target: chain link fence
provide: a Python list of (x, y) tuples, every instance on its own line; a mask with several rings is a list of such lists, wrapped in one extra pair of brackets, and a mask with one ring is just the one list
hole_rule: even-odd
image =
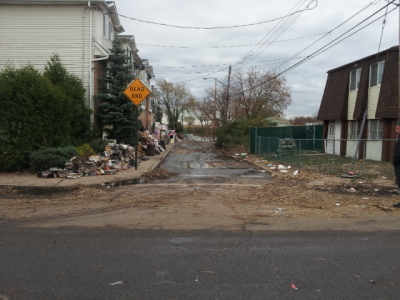
[[(277, 162), (295, 169), (315, 171), (339, 176), (351, 172), (364, 178), (370, 178), (385, 177), (390, 179), (394, 178), (393, 166), (391, 162), (381, 162), (383, 142), (394, 142), (397, 140), (357, 140), (335, 139), (299, 139), (281, 138), (257, 136), (255, 142), (255, 154), (261, 156), (265, 159)], [(346, 152), (346, 155), (339, 155)]]

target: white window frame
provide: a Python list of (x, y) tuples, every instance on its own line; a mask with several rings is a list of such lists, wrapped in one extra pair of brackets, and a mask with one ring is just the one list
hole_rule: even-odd
[(357, 140), (359, 136), (359, 130), (360, 132), (359, 123), (357, 120), (350, 120), (349, 122), (349, 126), (348, 139), (351, 140)]
[(114, 38), (114, 29), (113, 24), (109, 18), (107, 14), (103, 14), (103, 34), (108, 40), (112, 41)]
[(328, 139), (335, 139), (335, 121), (329, 121), (328, 128)]
[(370, 87), (377, 86), (381, 85), (382, 81), (385, 64), (385, 61), (382, 61), (371, 65), (370, 68), (369, 85)]
[(350, 71), (349, 86), (349, 91), (358, 90), (360, 81), (361, 71), (362, 69), (360, 68), (352, 71)]
[(380, 119), (374, 119), (372, 120), (368, 120), (369, 129), (368, 132), (368, 139), (371, 140), (382, 140), (382, 135), (383, 127), (382, 120)]
[(109, 40), (112, 41), (114, 40), (114, 27), (112, 22), (110, 22), (109, 25)]

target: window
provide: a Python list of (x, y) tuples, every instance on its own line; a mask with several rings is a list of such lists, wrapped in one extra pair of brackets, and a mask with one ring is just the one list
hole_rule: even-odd
[(383, 75), (385, 62), (383, 61), (378, 63), (377, 63), (370, 66), (370, 87), (376, 86), (381, 84)]
[(128, 48), (130, 47), (126, 47), (126, 54), (128, 63), (131, 64), (132, 62), (132, 55), (131, 55), (132, 53), (130, 49)]
[(103, 35), (108, 38), (109, 26), (109, 22), (106, 14), (103, 14)]
[(355, 121), (349, 121), (349, 138), (350, 140), (354, 140), (358, 139), (359, 133), (358, 121), (354, 120)]
[(354, 70), (350, 72), (350, 91), (357, 90), (358, 90), (360, 79), (361, 72), (361, 68)]
[(369, 129), (368, 138), (371, 140), (381, 140), (382, 138), (382, 120), (369, 120)]
[(113, 25), (110, 21), (107, 14), (103, 14), (103, 34), (108, 40), (112, 41), (114, 38), (114, 34)]
[(335, 121), (329, 121), (328, 130), (328, 139), (334, 139), (335, 137)]
[(109, 26), (109, 39), (110, 41), (114, 40), (114, 32), (113, 25), (110, 21)]

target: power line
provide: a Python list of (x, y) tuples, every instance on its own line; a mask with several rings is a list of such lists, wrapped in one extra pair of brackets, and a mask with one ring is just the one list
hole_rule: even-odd
[[(323, 47), (316, 51), (312, 54), (307, 56), (301, 61), (288, 68), (281, 72), (277, 74), (274, 78), (276, 78), (284, 74), (289, 72), (314, 57), (324, 52), (340, 42), (344, 40), (370, 25), (379, 19), (383, 17), (382, 16), (358, 30), (352, 34), (346, 37), (329, 47), (328, 46), (341, 37), (345, 34), (349, 33), (352, 30), (378, 13), (386, 7), (385, 5), (384, 7), (380, 9), (368, 17), (334, 40)], [(342, 25), (347, 22), (369, 6), (376, 3), (371, 3), (365, 7), (352, 16), (348, 19), (328, 32), (328, 34), (332, 32)], [(227, 67), (222, 69), (218, 70), (207, 74), (208, 77), (223, 71), (227, 71)], [(184, 83), (203, 78), (201, 77), (197, 77), (191, 79), (179, 82), (180, 83)], [(315, 42), (298, 53), (296, 55), (302, 52), (312, 46)], [(265, 83), (269, 81), (269, 80), (263, 82), (256, 86), (254, 88)], [(394, 0), (387, 4), (387, 6), (393, 4)], [(396, 8), (388, 12), (389, 13), (393, 12), (397, 7)], [(281, 65), (274, 69), (275, 70), (281, 66)], [(293, 58), (292, 56), (289, 60)], [(318, 39), (318, 41), (322, 39)], [(324, 50), (322, 49), (327, 48)]]
[[(238, 25), (224, 26), (206, 27), (198, 26), (184, 26), (161, 23), (150, 21), (143, 20), (119, 14), (113, 13), (121, 17), (140, 22), (145, 23), (162, 26), (172, 27), (182, 29), (199, 29), (204, 30), (225, 29), (229, 29), (242, 27), (246, 27), (259, 25), (272, 22), (283, 19), (289, 16), (304, 12), (304, 11), (313, 9), (314, 8), (307, 8), (302, 10), (296, 11), (289, 15), (283, 16), (285, 17), (280, 17), (273, 19), (259, 22), (247, 24)], [(311, 0), (314, 1), (318, 1), (316, 0)]]
[[(227, 66), (230, 64), (220, 64), (218, 65), (203, 65), (195, 66), (197, 65), (191, 66), (181, 66), (173, 67), (169, 66), (161, 67), (163, 66), (157, 68), (175, 69), (179, 69), (194, 68), (213, 67)], [(274, 62), (270, 64), (273, 64), (278, 63), (283, 60), (286, 61), (293, 59), (296, 59), (305, 57), (307, 56), (302, 56), (298, 57), (284, 58), (280, 58), (274, 59), (258, 61), (261, 62)]]
[[(243, 45), (223, 46), (222, 46), (201, 47), (197, 46), (193, 47), (189, 46), (174, 46), (164, 45), (144, 44), (139, 43), (136, 45), (153, 47), (168, 48), (188, 49), (196, 48), (197, 49), (210, 49), (229, 48), (247, 47), (251, 46), (260, 45), (258, 44), (247, 44)], [(326, 32), (322, 32), (324, 33), (321, 33), (305, 36), (294, 38), (283, 40), (274, 41), (273, 43), (285, 42), (289, 41), (302, 39), (320, 35), (326, 34)]]
[[(379, 17), (367, 24), (360, 28), (356, 31), (344, 37), (343, 36), (348, 33), (355, 28), (366, 21), (371, 18), (382, 10), (386, 8), (385, 6), (380, 9), (347, 31), (326, 45), (322, 47), (301, 61), (286, 69), (278, 74), (272, 78), (265, 81), (249, 89), (242, 92), (243, 93), (247, 92), (278, 77), (291, 71), (302, 64), (326, 51), (339, 43), (357, 33), (380, 19), (390, 13), (396, 10), (397, 7), (391, 10), (384, 15)], [(391, 2), (386, 5), (388, 6), (396, 0), (392, 0)], [(343, 39), (337, 40), (342, 37)]]
[[(369, 7), (370, 6), (375, 4), (371, 3), (369, 4), (354, 14), (344, 21), (328, 32), (323, 36), (318, 39), (299, 52), (294, 55), (293, 57), (295, 57), (301, 53), (308, 49), (327, 36), (348, 22), (363, 11)], [(276, 68), (274, 69), (277, 69), (286, 63), (287, 62), (284, 62)], [(378, 12), (380, 11), (379, 9)]]
[(378, 49), (378, 54), (380, 49), (382, 39), (385, 26), (386, 22), (386, 18), (389, 4), (386, 8), (385, 19), (383, 21), (381, 33), (379, 44)]
[(281, 27), (282, 29), (283, 25), (287, 22), (287, 20), (285, 21), (283, 20), (287, 18), (289, 20), (293, 14), (291, 14), (292, 11), (297, 9), (297, 11), (300, 7), (306, 0), (301, 0), (295, 4), (285, 17), (281, 19), (279, 23), (274, 26), (261, 40), (255, 47), (251, 50), (237, 63), (233, 65), (234, 68), (239, 65), (243, 65), (247, 60), (251, 60), (251, 58), (255, 52), (259, 50), (262, 46), (266, 44), (273, 35), (275, 31), (276, 33)]
[[(298, 66), (320, 54), (326, 51), (339, 43), (357, 33), (380, 19), (390, 13), (396, 10), (398, 8), (397, 7), (388, 12), (384, 15), (379, 17), (367, 24), (347, 36), (344, 36), (347, 34), (355, 28), (366, 21), (371, 18), (382, 10), (385, 9), (386, 6), (385, 6), (374, 13), (367, 18), (360, 22), (344, 33), (329, 43), (319, 49), (310, 55), (309, 54), (306, 58), (292, 66), (280, 73), (281, 75), (290, 71), (294, 68)], [(342, 37), (344, 37), (342, 39), (338, 40), (338, 39)], [(392, 0), (393, 3), (396, 0)], [(389, 2), (387, 6), (391, 4)]]

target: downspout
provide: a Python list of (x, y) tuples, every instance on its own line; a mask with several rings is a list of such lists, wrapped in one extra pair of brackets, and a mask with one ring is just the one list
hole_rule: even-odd
[[(92, 25), (93, 12), (91, 7), (91, 3), (92, 2), (88, 1), (88, 6), (90, 9), (90, 14), (89, 39), (89, 109), (93, 110), (93, 98), (92, 100), (93, 95), (92, 68), (93, 47), (92, 45), (93, 35), (93, 23)], [(91, 118), (93, 124), (94, 119), (94, 115), (92, 112)]]
[(82, 72), (81, 79), (82, 77), (82, 82), (84, 82), (84, 76), (85, 70), (84, 72), (85, 64), (85, 51), (86, 49), (85, 44), (86, 32), (85, 28), (86, 20), (86, 10), (88, 9), (92, 9), (89, 7), (85, 7), (82, 16)]
[(103, 60), (105, 60), (109, 58), (109, 55), (99, 58), (95, 59), (93, 59), (90, 61), (93, 62)]

